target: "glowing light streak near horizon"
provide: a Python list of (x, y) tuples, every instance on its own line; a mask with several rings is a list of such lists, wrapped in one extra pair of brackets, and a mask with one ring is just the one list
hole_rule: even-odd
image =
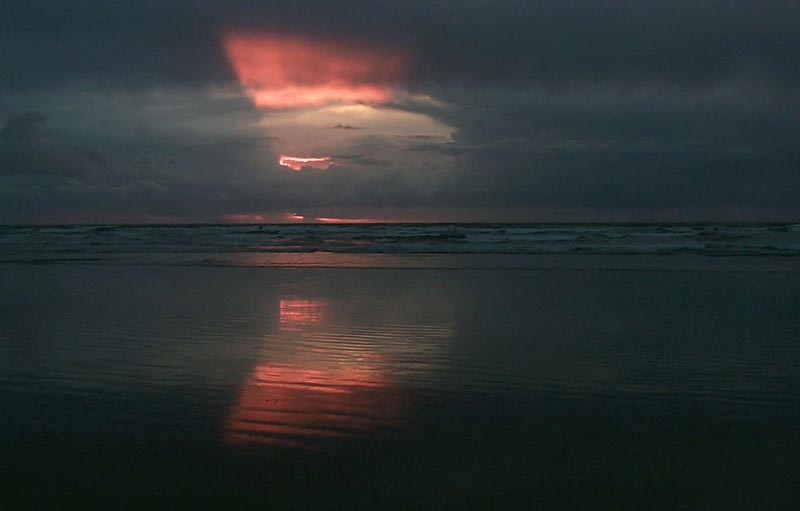
[(287, 167), (295, 171), (299, 171), (304, 167), (311, 167), (320, 170), (327, 170), (333, 163), (329, 157), (298, 157), (281, 155), (279, 159), (279, 165)]
[(253, 224), (280, 223), (301, 221), (305, 220), (305, 216), (298, 213), (271, 213), (247, 212), (245, 213), (232, 213), (221, 215), (220, 220), (226, 223), (241, 224)]
[(256, 106), (263, 108), (282, 109), (317, 107), (333, 103), (352, 104), (360, 103), (379, 104), (388, 102), (392, 97), (394, 84), (405, 75), (409, 60), (403, 52), (331, 40), (315, 40), (296, 36), (264, 35), (233, 31), (223, 34), (224, 50), (235, 73)]
[(229, 223), (263, 223), (267, 222), (267, 218), (263, 215), (255, 213), (236, 213), (232, 214), (226, 214), (222, 216), (222, 221)]
[(321, 223), (357, 224), (380, 223), (397, 223), (402, 220), (390, 219), (382, 219), (360, 218), (350, 218), (328, 217), (319, 217), (315, 220)]

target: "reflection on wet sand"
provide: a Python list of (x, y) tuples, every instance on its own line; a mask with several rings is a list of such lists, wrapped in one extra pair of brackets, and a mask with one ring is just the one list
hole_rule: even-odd
[(260, 361), (251, 372), (249, 379), (242, 387), (225, 426), (224, 439), (231, 443), (260, 443), (292, 447), (317, 448), (326, 440), (352, 438), (378, 428), (400, 425), (404, 417), (404, 403), (401, 391), (389, 368), (418, 344), (431, 349), (431, 342), (449, 336), (449, 328), (432, 338), (430, 328), (419, 330), (421, 336), (414, 336), (415, 326), (390, 324), (385, 326), (333, 325), (330, 303), (320, 300), (291, 298), (278, 300), (279, 331), (275, 337), (270, 338)]
[(282, 330), (301, 331), (311, 325), (322, 322), (323, 317), (323, 312), (324, 302), (319, 300), (285, 299), (281, 299), (279, 303), (280, 326)]
[(256, 367), (252, 377), (240, 393), (237, 405), (230, 417), (225, 439), (231, 442), (254, 442), (299, 447), (314, 447), (313, 440), (324, 438), (346, 438), (376, 427), (390, 425), (400, 420), (400, 402), (380, 373), (369, 368), (305, 368), (289, 364), (276, 365), (264, 365)]

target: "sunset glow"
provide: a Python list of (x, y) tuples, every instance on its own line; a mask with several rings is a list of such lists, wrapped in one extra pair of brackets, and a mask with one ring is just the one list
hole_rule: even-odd
[(336, 41), (308, 39), (294, 36), (260, 35), (237, 32), (230, 32), (224, 35), (224, 48), (229, 61), (239, 80), (256, 106), (263, 108), (282, 109), (317, 107), (332, 103), (349, 104), (361, 103), (374, 104), (384, 104), (392, 98), (393, 86), (406, 72), (407, 59), (404, 53)]
[(226, 214), (222, 216), (223, 221), (227, 223), (263, 223), (269, 220), (263, 215), (255, 213), (236, 213), (234, 214)]
[(311, 167), (320, 170), (327, 170), (333, 163), (329, 157), (299, 157), (282, 155), (279, 159), (279, 164), (295, 171), (299, 171), (304, 167)]
[(298, 213), (293, 212), (275, 213), (245, 212), (247, 213), (232, 213), (224, 214), (219, 217), (224, 223), (243, 224), (283, 223), (288, 222), (296, 222), (305, 220), (304, 216)]
[(396, 223), (402, 220), (362, 218), (350, 218), (328, 217), (319, 217), (315, 219), (321, 223), (330, 223), (353, 224), (385, 223)]

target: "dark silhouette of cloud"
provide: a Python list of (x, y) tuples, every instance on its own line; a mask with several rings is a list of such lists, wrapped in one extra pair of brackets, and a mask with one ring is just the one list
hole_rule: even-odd
[[(644, 0), (628, 2), (578, 0), (430, 2), (426, 0), (278, 1), (144, 0), (140, 2), (8, 0), (0, 19), (0, 119), (7, 119), (0, 131), (0, 222), (26, 220), (44, 211), (121, 211), (210, 221), (229, 213), (335, 208), (339, 217), (351, 210), (373, 217), (365, 208), (419, 211), (510, 211), (528, 218), (757, 219), (800, 218), (800, 152), (794, 139), (800, 130), (800, 35), (800, 3), (793, 0)], [(336, 164), (324, 173), (291, 173), (277, 167), (275, 145), (282, 140), (258, 128), (261, 115), (243, 96), (222, 50), (220, 36), (228, 28), (348, 39), (351, 43), (403, 49), (413, 58), (410, 73), (401, 86), (407, 94), (386, 107), (426, 114), (454, 128), (453, 140), (430, 136), (382, 137), (345, 120), (328, 128), (330, 137), (360, 137), (335, 154)]]
[(346, 7), (331, 0), (251, 2), (247, 1), (178, 0), (113, 3), (97, 0), (76, 3), (63, 0), (8, 0), (0, 23), (1, 65), (4, 71), (0, 84), (7, 87), (47, 87), (60, 81), (89, 79), (132, 86), (171, 83), (221, 83), (232, 77), (219, 43), (220, 33), (231, 26), (258, 31), (316, 34), (398, 46), (412, 50), (416, 61), (415, 85), (484, 82), (522, 86), (537, 84), (563, 87), (583, 83), (633, 84), (664, 83), (691, 86), (713, 83), (739, 76), (755, 76), (783, 88), (795, 88), (800, 73), (793, 57), (800, 53), (797, 29), (800, 24), (800, 4), (792, 0), (728, 0), (642, 0), (635, 2), (584, 0), (507, 0), (493, 3), (471, 0), (456, 3), (415, 0), (403, 2), (361, 0), (349, 1)]
[(335, 124), (337, 125), (331, 126), (331, 129), (353, 130), (363, 130), (364, 128), (365, 127), (350, 125), (344, 125), (340, 123)]
[(38, 135), (40, 126), (45, 123), (46, 117), (39, 112), (31, 111), (17, 114), (11, 114), (8, 118), (4, 126), (0, 130), (0, 138), (8, 140), (30, 139)]

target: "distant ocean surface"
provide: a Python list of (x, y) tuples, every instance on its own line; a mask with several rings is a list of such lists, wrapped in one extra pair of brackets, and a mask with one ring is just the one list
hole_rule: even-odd
[[(76, 225), (54, 226), (0, 226), (0, 262), (164, 262), (194, 264), (257, 265), (278, 266), (289, 265), (287, 257), (257, 258), (259, 254), (483, 254), (579, 254), (597, 255), (642, 254), (647, 255), (692, 254), (719, 256), (800, 256), (800, 224), (425, 224), (302, 224), (226, 225)], [(228, 257), (232, 254), (255, 257)]]

